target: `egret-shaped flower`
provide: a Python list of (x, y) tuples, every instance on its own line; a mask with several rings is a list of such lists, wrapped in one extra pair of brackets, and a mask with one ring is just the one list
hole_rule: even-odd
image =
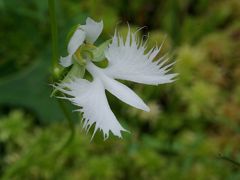
[[(89, 59), (86, 60), (86, 70), (92, 75), (93, 79), (91, 82), (82, 78), (73, 78), (69, 81), (58, 84), (56, 88), (69, 96), (64, 98), (69, 100), (74, 104), (80, 108), (76, 111), (83, 113), (83, 128), (88, 131), (93, 124), (95, 124), (94, 135), (98, 129), (103, 130), (104, 139), (107, 139), (110, 131), (116, 136), (121, 137), (121, 131), (126, 131), (119, 123), (109, 106), (106, 96), (105, 89), (115, 96), (120, 100), (136, 108), (146, 111), (150, 111), (149, 107), (144, 103), (142, 99), (129, 88), (114, 79), (126, 80), (144, 84), (155, 85), (173, 82), (176, 74), (166, 74), (170, 69), (173, 63), (164, 66), (167, 60), (164, 56), (156, 61), (155, 59), (160, 50), (160, 47), (155, 47), (146, 53), (146, 42), (141, 41), (137, 38), (136, 33), (132, 33), (129, 28), (128, 34), (125, 41), (116, 30), (111, 42), (104, 52), (105, 57), (108, 61), (108, 66), (105, 68), (101, 68), (97, 66)], [(72, 63), (65, 63), (73, 60), (69, 57), (73, 55), (79, 45), (83, 44), (83, 39), (87, 37), (90, 42), (93, 43), (102, 31), (102, 24), (95, 22), (88, 17), (85, 28), (77, 29), (70, 41), (68, 47), (70, 55), (65, 60), (60, 60), (63, 66), (69, 65)], [(83, 37), (83, 34), (88, 34)]]

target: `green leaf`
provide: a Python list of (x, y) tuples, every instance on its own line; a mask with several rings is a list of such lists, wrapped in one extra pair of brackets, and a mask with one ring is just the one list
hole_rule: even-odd
[(64, 116), (60, 110), (57, 103), (56, 98), (50, 98), (50, 94), (52, 89), (48, 80), (50, 75), (49, 71), (51, 66), (51, 62), (49, 56), (45, 56), (38, 60), (37, 60), (29, 67), (20, 72), (6, 78), (2, 78), (0, 82), (0, 105), (23, 107), (36, 114), (42, 122), (55, 121), (62, 120)]

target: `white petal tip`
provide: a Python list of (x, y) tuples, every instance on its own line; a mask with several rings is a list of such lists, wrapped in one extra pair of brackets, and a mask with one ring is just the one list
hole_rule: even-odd
[(60, 57), (59, 64), (64, 67), (70, 67), (68, 66), (72, 65), (72, 59), (71, 61), (72, 56), (71, 58), (72, 55), (69, 55), (65, 57)]
[(147, 105), (143, 110), (147, 112), (150, 112), (150, 109)]
[(144, 103), (140, 104), (142, 105), (136, 106), (135, 107), (146, 112), (150, 112), (150, 108)]
[(101, 33), (103, 29), (103, 22), (102, 20), (98, 22), (95, 21), (89, 17), (88, 17), (86, 21), (86, 24), (85, 25), (81, 25), (81, 27), (86, 33), (86, 41), (90, 43), (94, 43), (97, 39)]

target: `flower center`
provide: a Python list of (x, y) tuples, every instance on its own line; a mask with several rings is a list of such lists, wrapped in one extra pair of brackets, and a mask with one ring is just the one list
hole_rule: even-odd
[(93, 52), (96, 48), (97, 47), (91, 44), (84, 44), (78, 48), (74, 55), (74, 57), (73, 55), (75, 61), (82, 66), (85, 66), (86, 65), (86, 61), (89, 60), (93, 59), (94, 57)]

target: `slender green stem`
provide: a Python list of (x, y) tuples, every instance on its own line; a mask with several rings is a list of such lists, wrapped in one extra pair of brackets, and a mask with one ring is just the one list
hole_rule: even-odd
[(72, 132), (75, 132), (75, 127), (73, 121), (71, 120), (71, 116), (64, 103), (59, 99), (58, 98), (58, 102), (60, 107), (66, 118), (68, 122), (68, 124)]
[(230, 158), (225, 156), (221, 154), (219, 154), (219, 158), (223, 160), (227, 161), (239, 167), (240, 167), (240, 163), (232, 159), (230, 159)]
[[(59, 54), (58, 49), (59, 51), (58, 42), (58, 31), (57, 26), (56, 13), (55, 0), (48, 0), (49, 10), (50, 22), (51, 26), (52, 44), (52, 72), (53, 80), (54, 78), (55, 80), (58, 69), (58, 62)], [(61, 149), (60, 151), (70, 144), (69, 143), (73, 140), (75, 133), (75, 129), (74, 124), (68, 111), (65, 105), (62, 101), (58, 99), (58, 101), (59, 105), (67, 120), (71, 131), (70, 135), (68, 139)]]
[(55, 72), (58, 65), (59, 51), (58, 53), (59, 48), (58, 47), (58, 31), (56, 17), (56, 11), (55, 0), (48, 0), (49, 10), (50, 22), (51, 28), (52, 44), (52, 73), (54, 77), (56, 73), (57, 72)]
[(74, 123), (71, 119), (71, 116), (64, 103), (59, 99), (58, 98), (58, 102), (60, 107), (66, 118), (68, 122), (68, 124), (71, 130), (71, 132), (67, 140), (60, 150), (60, 152), (71, 143), (74, 138), (75, 134), (75, 128)]

